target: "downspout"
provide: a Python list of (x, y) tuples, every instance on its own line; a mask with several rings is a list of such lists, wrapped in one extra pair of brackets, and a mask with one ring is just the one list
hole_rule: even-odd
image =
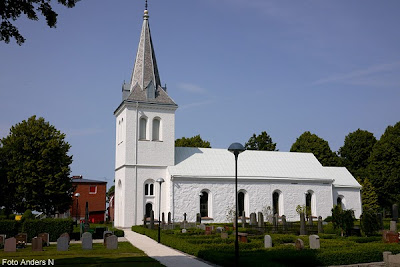
[(137, 214), (138, 208), (137, 210), (138, 194), (137, 196), (138, 190), (138, 179), (137, 174), (138, 176), (138, 169), (137, 171), (138, 165), (138, 132), (139, 128), (138, 121), (138, 108), (139, 104), (137, 100), (136, 102), (136, 130), (135, 143), (136, 141), (135, 150), (135, 199), (135, 221), (134, 225), (136, 225), (137, 221)]
[(172, 191), (172, 220), (173, 224), (175, 222), (174, 218), (176, 217), (174, 217), (175, 211), (174, 213), (175, 208), (175, 204), (174, 191), (174, 181), (173, 177), (174, 179), (173, 175), (171, 175), (171, 179)]

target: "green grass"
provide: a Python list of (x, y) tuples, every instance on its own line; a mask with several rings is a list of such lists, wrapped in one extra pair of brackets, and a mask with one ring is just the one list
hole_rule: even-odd
[(88, 266), (162, 266), (159, 262), (147, 256), (144, 252), (133, 246), (128, 242), (119, 242), (117, 250), (108, 250), (100, 243), (93, 243), (93, 250), (82, 250), (81, 244), (70, 244), (69, 251), (57, 251), (56, 245), (52, 245), (49, 247), (44, 247), (44, 251), (38, 252), (33, 252), (31, 246), (29, 246), (23, 249), (19, 249), (14, 253), (0, 251), (0, 264), (3, 259), (16, 260), (20, 262), (23, 260), (45, 260), (47, 264), (48, 259), (55, 259), (55, 265), (73, 266), (71, 265)]
[[(382, 254), (383, 251), (390, 251), (395, 254), (400, 253), (400, 244), (386, 244), (382, 242), (381, 236), (363, 237), (341, 237), (335, 234), (320, 234), (321, 250), (313, 250), (309, 249), (309, 240), (308, 236), (298, 236), (291, 234), (270, 234), (273, 242), (273, 248), (267, 249), (264, 248), (264, 235), (251, 234), (248, 239), (249, 243), (240, 243), (240, 266), (247, 266), (316, 266), (339, 265), (383, 261)], [(166, 245), (222, 266), (230, 266), (234, 265), (234, 236), (230, 235), (228, 239), (222, 240), (219, 234), (205, 235), (203, 230), (196, 229), (189, 229), (187, 233), (183, 234), (178, 230), (167, 230), (161, 232), (161, 242)], [(157, 239), (157, 230), (152, 230), (144, 228), (140, 226), (133, 226), (132, 230), (148, 236), (154, 239)], [(306, 249), (300, 251), (296, 250), (293, 244), (300, 237), (304, 242)]]

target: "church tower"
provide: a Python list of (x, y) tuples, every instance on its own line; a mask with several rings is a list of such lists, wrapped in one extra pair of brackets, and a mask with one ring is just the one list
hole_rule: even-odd
[(129, 227), (133, 225), (142, 224), (144, 216), (148, 216), (151, 210), (158, 214), (158, 204), (159, 186), (155, 181), (159, 178), (166, 180), (167, 167), (174, 165), (175, 137), (175, 112), (178, 107), (168, 95), (166, 88), (162, 88), (150, 31), (148, 10), (146, 5), (138, 48), (130, 82), (122, 84), (122, 101), (114, 113), (116, 120), (116, 147), (115, 170), (115, 226), (122, 227)]

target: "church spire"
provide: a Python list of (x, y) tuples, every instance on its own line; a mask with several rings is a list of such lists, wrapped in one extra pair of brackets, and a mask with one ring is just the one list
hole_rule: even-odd
[(152, 91), (162, 85), (161, 84), (154, 51), (151, 36), (149, 24), (148, 19), (149, 17), (147, 7), (147, 1), (146, 1), (144, 13), (143, 18), (143, 23), (141, 32), (140, 39), (135, 62), (131, 79), (130, 90), (137, 84), (141, 87), (142, 90), (145, 90), (149, 87), (154, 88), (149, 90)]

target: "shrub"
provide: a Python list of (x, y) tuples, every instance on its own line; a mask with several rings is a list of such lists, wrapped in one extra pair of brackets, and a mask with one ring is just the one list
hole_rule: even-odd
[(8, 237), (6, 238), (15, 236), (18, 232), (18, 226), (16, 221), (14, 220), (0, 220), (0, 234), (6, 234), (7, 236)]
[(24, 213), (22, 217), (23, 220), (31, 220), (35, 219), (35, 217), (30, 209), (27, 209)]
[(360, 222), (361, 228), (365, 235), (369, 236), (381, 229), (381, 223), (377, 214), (374, 212), (370, 210), (365, 210), (362, 215), (360, 219)]
[(110, 230), (114, 232), (114, 236), (115, 235), (118, 237), (124, 237), (124, 231), (119, 229), (113, 228)]
[(65, 232), (71, 234), (73, 231), (73, 223), (72, 219), (56, 219), (49, 218), (41, 220), (27, 220), (23, 223), (22, 227), (22, 231), (28, 234), (28, 242), (34, 237), (41, 233), (49, 233), (50, 237), (50, 241), (55, 242), (59, 236)]
[(332, 210), (332, 222), (335, 229), (340, 227), (342, 237), (344, 232), (347, 236), (350, 235), (350, 232), (354, 225), (354, 211), (352, 210), (344, 210), (339, 206), (336, 205)]

